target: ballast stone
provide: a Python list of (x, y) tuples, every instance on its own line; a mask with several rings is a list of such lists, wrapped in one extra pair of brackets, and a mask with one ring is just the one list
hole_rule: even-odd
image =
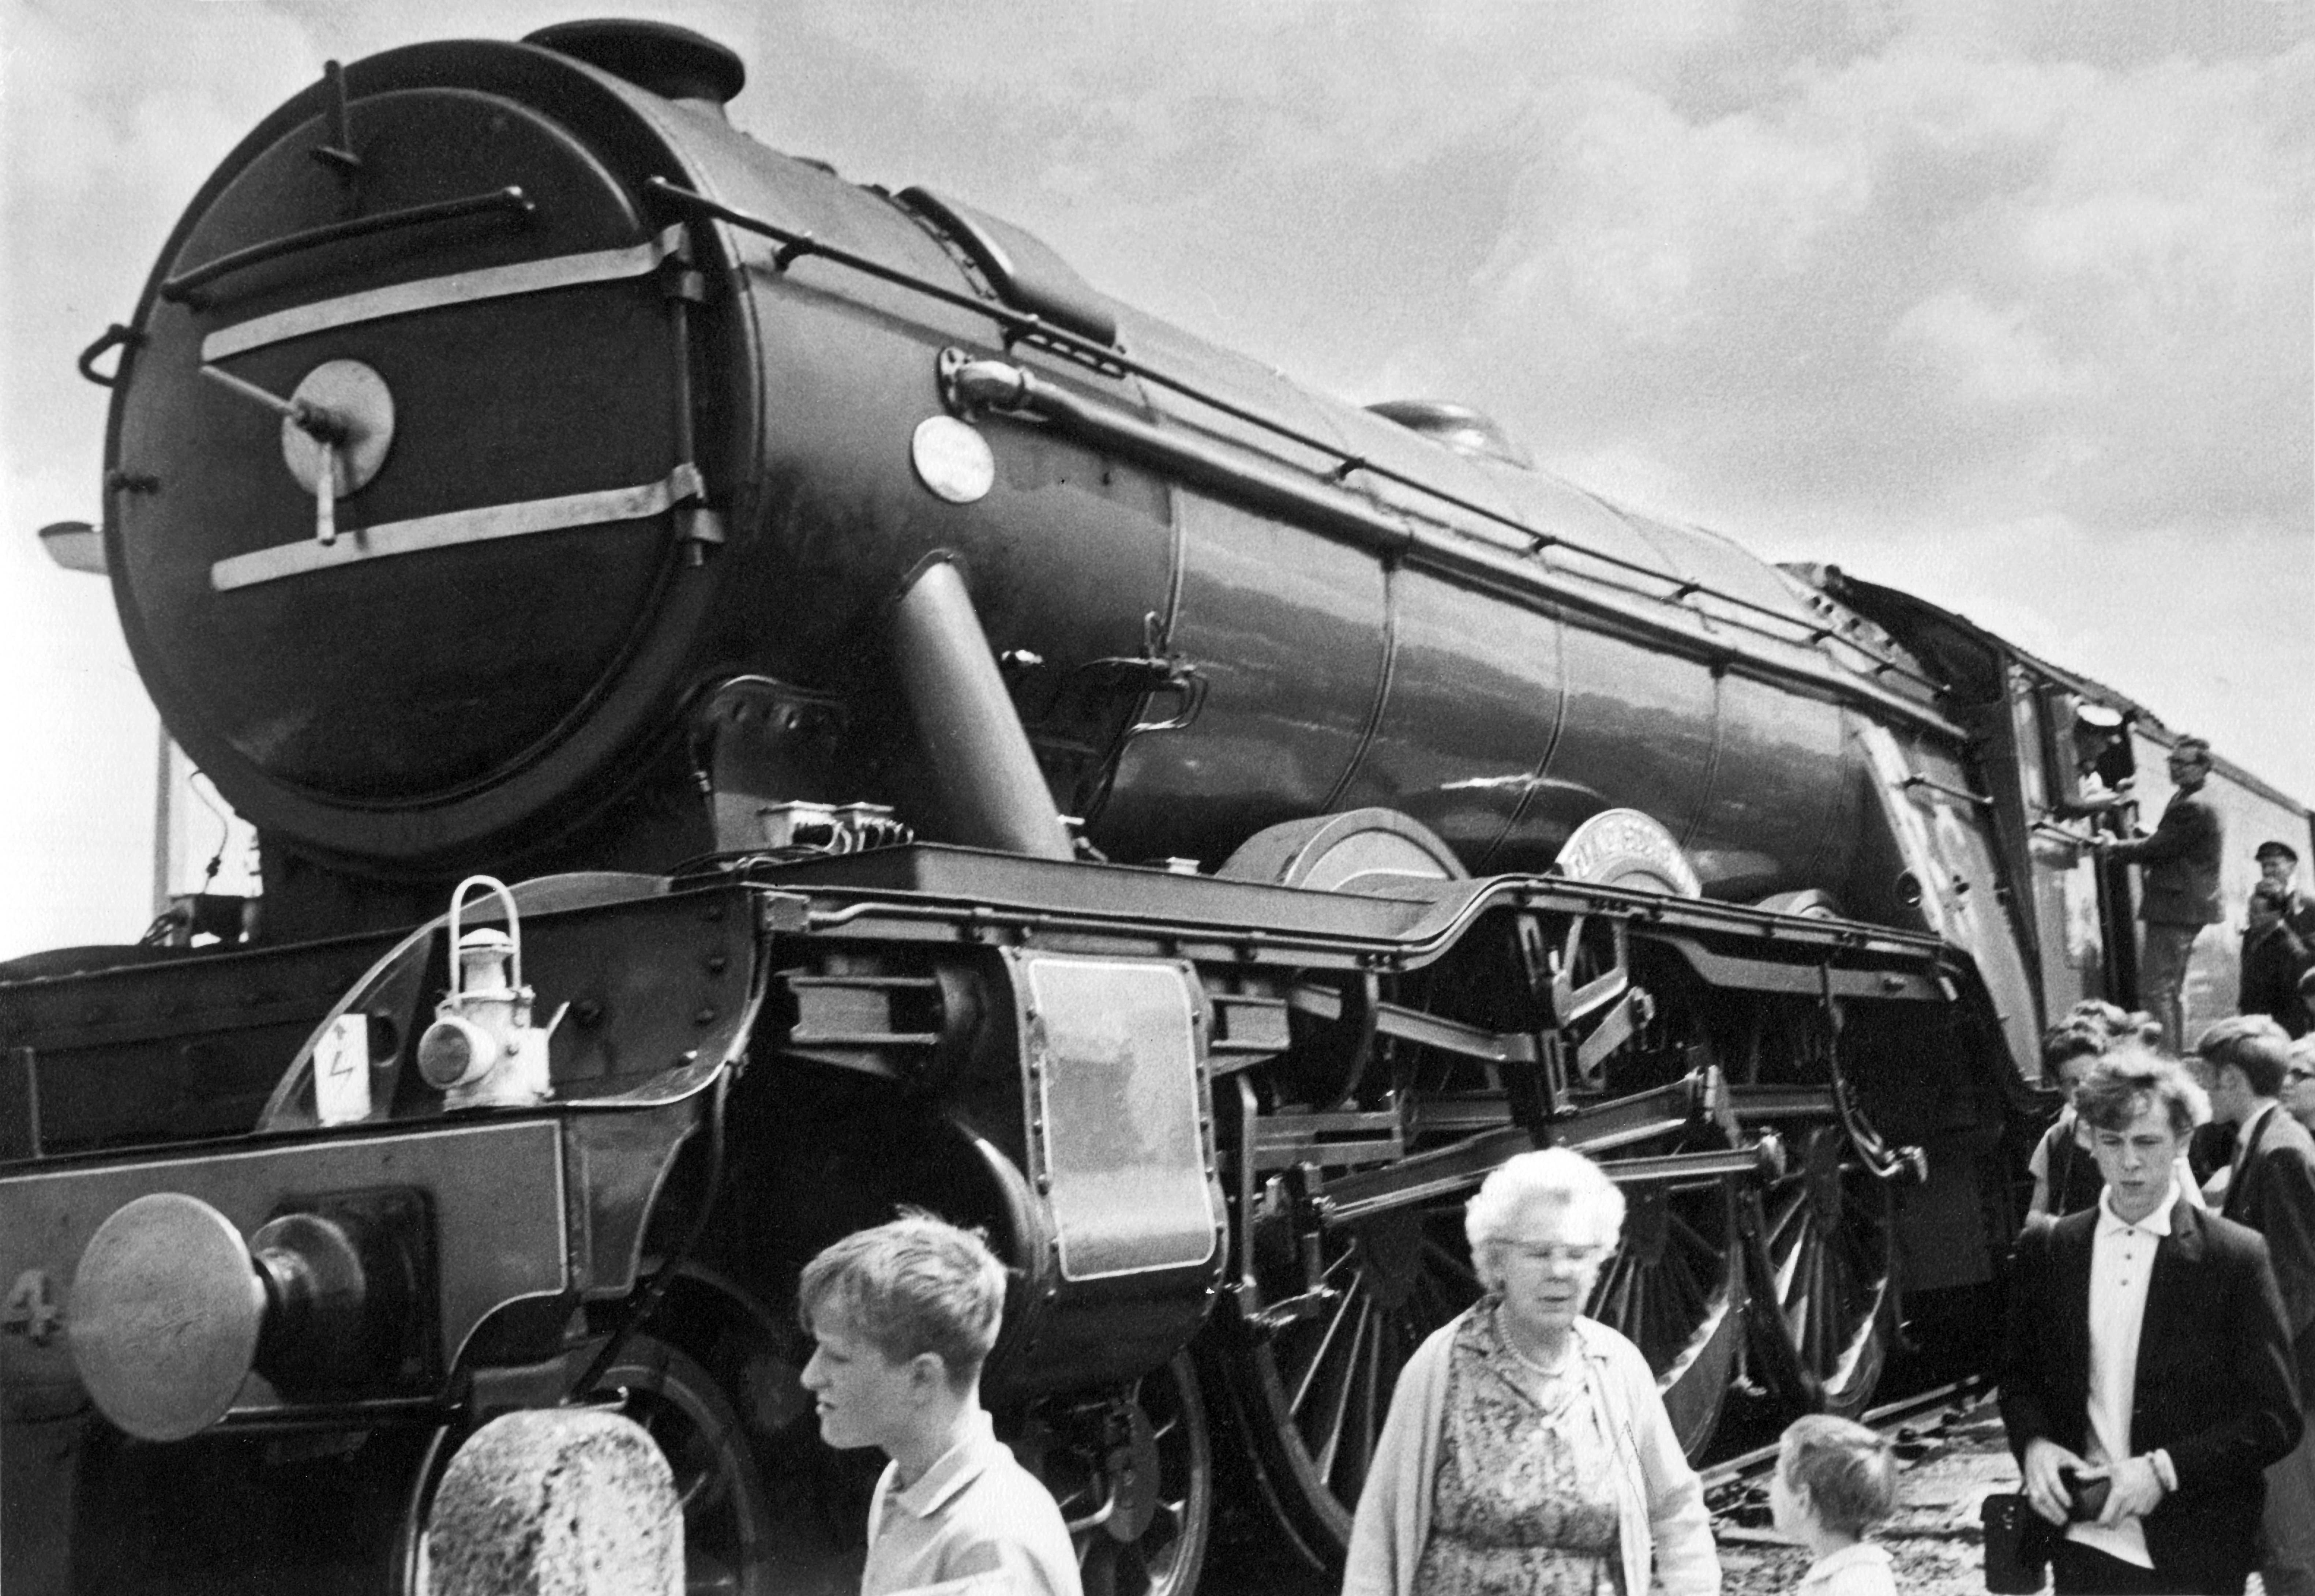
[(625, 1416), (593, 1411), (524, 1411), (503, 1415), (485, 1424), (453, 1456), (434, 1501), (427, 1535), (430, 1596), (679, 1596), (685, 1587), (682, 1521), (668, 1463), (647, 1432)]

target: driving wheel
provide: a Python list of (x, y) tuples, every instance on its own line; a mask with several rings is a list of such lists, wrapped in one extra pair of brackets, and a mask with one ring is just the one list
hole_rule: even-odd
[(1893, 1201), (1888, 1186), (1858, 1159), (1840, 1125), (1819, 1126), (1806, 1133), (1800, 1155), (1785, 1175), (1746, 1201), (1753, 1205), (1747, 1227), (1755, 1291), (1755, 1337), (1764, 1368), (1784, 1398), (1801, 1407), (1853, 1417), (1863, 1411), (1879, 1380), (1894, 1329), (1896, 1302), (1892, 1276)]
[(1111, 1405), (1046, 1456), (1046, 1474), (1078, 1547), (1082, 1584), (1087, 1596), (1193, 1596), (1208, 1542), (1213, 1506), (1213, 1467), (1202, 1394), (1191, 1361), (1185, 1352), (1139, 1380), (1122, 1400)]
[(640, 1334), (631, 1339), (596, 1388), (600, 1395), (624, 1394), (619, 1410), (650, 1434), (668, 1460), (683, 1522), (686, 1596), (767, 1596), (787, 1588), (774, 1582), (773, 1550), (776, 1531), (762, 1477), (734, 1407), (700, 1363), (670, 1344)]
[(1681, 1184), (1636, 1184), (1626, 1188), (1628, 1209), (1619, 1248), (1601, 1272), (1587, 1312), (1631, 1339), (1647, 1358), (1683, 1451), (1693, 1459), (1709, 1443), (1733, 1383), (1743, 1337), (1743, 1262), (1734, 1176), (1719, 1176)]

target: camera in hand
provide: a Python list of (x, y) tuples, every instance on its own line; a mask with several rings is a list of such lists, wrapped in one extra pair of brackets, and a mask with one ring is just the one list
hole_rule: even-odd
[(2085, 1522), (2096, 1520), (2104, 1509), (2111, 1488), (2111, 1478), (2103, 1476), (2085, 1480), (2073, 1467), (2061, 1467), (2059, 1476), (2067, 1494), (2069, 1521)]
[(2049, 1581), (2052, 1540), (2058, 1533), (2034, 1512), (2027, 1496), (2021, 1494), (1993, 1493), (1984, 1497), (1981, 1508), (1983, 1533), (1985, 1590), (1992, 1596), (2038, 1596)]

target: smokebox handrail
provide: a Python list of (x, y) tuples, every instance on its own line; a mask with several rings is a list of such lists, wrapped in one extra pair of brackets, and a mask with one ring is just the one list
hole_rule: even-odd
[(467, 196), (326, 225), (252, 245), (215, 259), (164, 280), (156, 293), (168, 302), (188, 302), (203, 287), (225, 275), (305, 250), (407, 227), (503, 209), (524, 217), (535, 213), (536, 204), (519, 186), (510, 186)]

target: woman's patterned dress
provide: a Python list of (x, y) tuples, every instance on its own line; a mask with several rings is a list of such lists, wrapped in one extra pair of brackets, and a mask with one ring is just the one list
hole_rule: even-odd
[(1557, 1376), (1546, 1377), (1518, 1358), (1502, 1336), (1496, 1312), (1472, 1315), (1453, 1340), (1429, 1533), (1416, 1573), (1415, 1596), (1620, 1596), (1619, 1519), (1611, 1485), (1617, 1466), (1613, 1448), (1577, 1352)]

